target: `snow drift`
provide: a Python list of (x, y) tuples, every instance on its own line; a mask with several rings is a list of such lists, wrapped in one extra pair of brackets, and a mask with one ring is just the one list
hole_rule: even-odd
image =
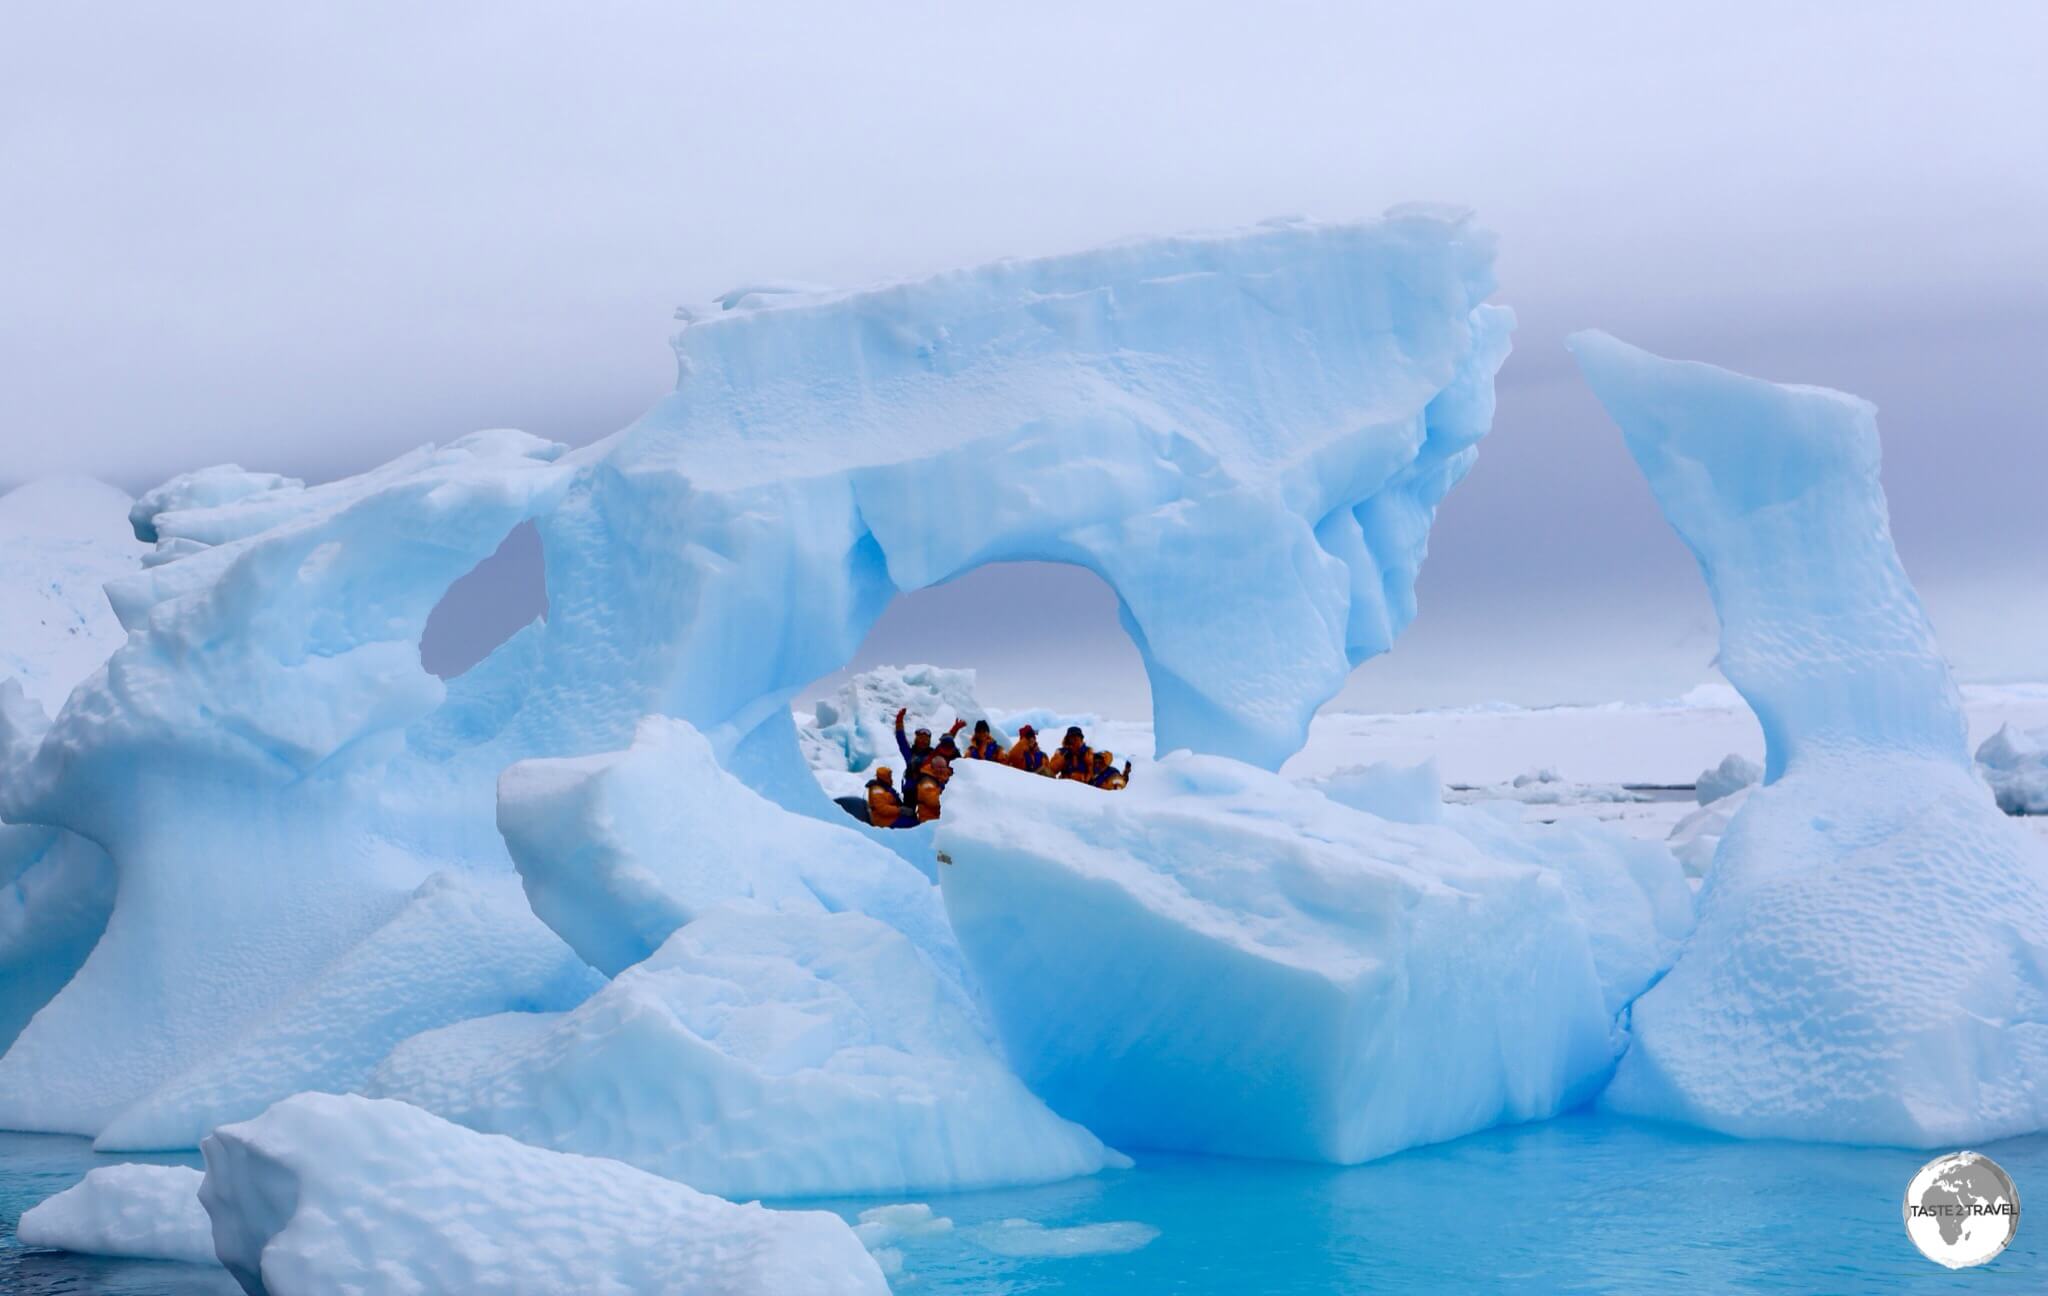
[(1665, 361), (1599, 333), (1579, 333), (1571, 346), (1671, 523), (1699, 560), (1721, 621), (1720, 669), (1756, 711), (1767, 740), (1765, 785), (1751, 790), (1727, 827), (1700, 898), (1699, 926), (1670, 973), (1633, 1006), (1634, 1041), (1605, 1097), (1614, 1107), (1750, 1136), (1940, 1147), (2034, 1131), (2048, 1124), (2048, 866), (2040, 845), (2004, 817), (1972, 770), (1960, 697), (1890, 540), (1873, 407), (1853, 397), (1818, 388), (1777, 386), (1704, 365)]

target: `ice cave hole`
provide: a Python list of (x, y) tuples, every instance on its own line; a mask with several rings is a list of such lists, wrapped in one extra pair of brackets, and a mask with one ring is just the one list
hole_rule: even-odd
[(497, 549), (451, 585), (428, 617), (420, 643), (421, 666), (443, 679), (459, 677), (537, 617), (545, 618), (548, 608), (542, 545), (537, 528), (529, 520), (515, 527)]
[[(886, 609), (848, 666), (815, 682), (795, 700), (803, 751), (822, 787), (852, 813), (848, 798), (859, 799), (875, 764), (901, 769), (889, 730), (894, 700), (913, 702), (908, 728), (924, 725), (941, 734), (954, 713), (948, 705), (915, 706), (918, 689), (903, 687), (899, 668), (922, 665), (974, 671), (973, 698), (1003, 729), (1033, 716), (1049, 750), (1061, 736), (1050, 724), (1081, 723), (1092, 745), (1150, 756), (1151, 694), (1142, 659), (1119, 621), (1117, 595), (1101, 578), (1083, 568), (1048, 562), (1010, 562), (980, 567), (948, 582), (899, 597)], [(848, 752), (844, 718), (856, 679), (866, 679), (864, 722), (874, 753)]]

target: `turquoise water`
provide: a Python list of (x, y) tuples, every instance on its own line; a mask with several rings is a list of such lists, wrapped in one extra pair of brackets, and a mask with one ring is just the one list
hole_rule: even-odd
[[(953, 1228), (890, 1243), (903, 1255), (899, 1291), (941, 1296), (971, 1293), (1171, 1293), (1262, 1294), (1416, 1292), (2036, 1292), (2048, 1289), (2048, 1218), (2023, 1217), (2016, 1242), (1984, 1268), (1950, 1274), (1918, 1256), (1901, 1224), (1901, 1194), (1926, 1153), (1723, 1140), (1681, 1130), (1575, 1114), (1552, 1122), (1493, 1131), (1349, 1169), (1143, 1155), (1136, 1169), (1040, 1188), (924, 1198)], [(20, 1211), (101, 1163), (80, 1140), (0, 1135), (0, 1292), (235, 1294), (224, 1274), (188, 1266), (127, 1264), (21, 1251), (12, 1236)], [(1000, 1250), (1066, 1237), (998, 1226), (1013, 1218), (1053, 1229), (1121, 1221), (1158, 1232), (1137, 1249), (1106, 1254), (1018, 1256)], [(2048, 1138), (2036, 1137), (1981, 1146), (2014, 1176), (2024, 1204), (2033, 1185), (2048, 1204)], [(875, 1200), (818, 1202), (853, 1218)], [(1126, 1243), (1147, 1235), (1143, 1229), (1110, 1234)]]

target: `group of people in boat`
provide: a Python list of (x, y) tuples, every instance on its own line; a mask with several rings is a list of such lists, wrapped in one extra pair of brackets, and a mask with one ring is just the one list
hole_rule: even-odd
[(1034, 726), (1020, 725), (1016, 741), (1005, 749), (995, 737), (986, 719), (975, 721), (964, 751), (956, 739), (968, 722), (958, 719), (935, 744), (930, 729), (920, 728), (906, 736), (907, 707), (895, 716), (895, 738), (905, 767), (900, 792), (889, 766), (877, 766), (865, 789), (869, 823), (876, 826), (906, 828), (941, 818), (941, 799), (956, 763), (962, 760), (991, 761), (1039, 776), (1082, 782), (1104, 790), (1119, 790), (1127, 785), (1132, 767), (1128, 759), (1118, 768), (1112, 751), (1091, 749), (1080, 726), (1069, 726), (1059, 747), (1049, 753), (1040, 747)]

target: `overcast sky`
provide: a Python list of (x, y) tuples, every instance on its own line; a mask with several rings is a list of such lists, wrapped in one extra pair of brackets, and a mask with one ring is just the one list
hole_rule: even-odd
[[(1501, 293), (1523, 320), (1481, 464), (1441, 511), (1415, 630), (1354, 680), (1347, 706), (1671, 694), (1705, 671), (1714, 626), (1695, 573), (1558, 344), (1569, 329), (1595, 323), (1658, 351), (1856, 391), (1878, 401), (1898, 543), (1966, 677), (2048, 677), (2048, 454), (2037, 396), (2048, 339), (2048, 7), (2038, 3), (1114, 4), (805, 4), (12, 6), (0, 31), (0, 440), (0, 484), (76, 469), (136, 490), (176, 470), (226, 460), (318, 478), (361, 469), (409, 446), (503, 424), (578, 443), (621, 426), (670, 386), (672, 309), (759, 277), (858, 285), (1003, 255), (1066, 251), (1133, 234), (1229, 226), (1289, 212), (1348, 219), (1416, 198), (1468, 204), (1501, 236)], [(1084, 576), (994, 571), (900, 603), (862, 659), (944, 656), (1006, 675), (999, 700), (1126, 708), (1133, 657), (1114, 637), (1113, 603)], [(1100, 679), (1055, 679), (1018, 661), (970, 660), (991, 637), (958, 629), (1011, 614), (1022, 660), (1039, 625), (1074, 616), (1105, 635)]]

